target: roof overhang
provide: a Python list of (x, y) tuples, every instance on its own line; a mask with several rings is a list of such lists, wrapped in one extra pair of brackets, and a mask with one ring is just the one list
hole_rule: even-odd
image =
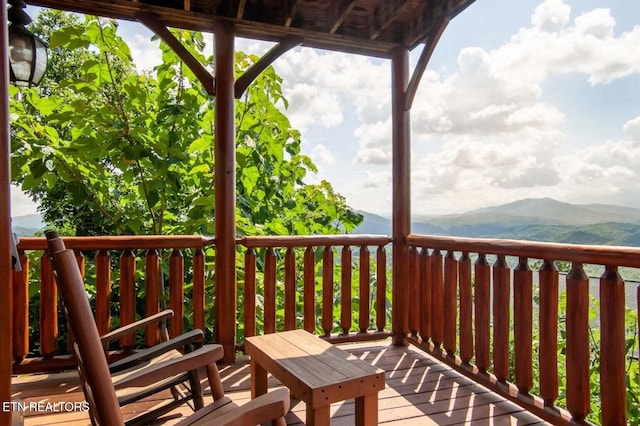
[(136, 20), (136, 14), (142, 12), (153, 13), (165, 26), (209, 32), (214, 32), (215, 21), (225, 21), (234, 23), (236, 36), (278, 42), (289, 36), (302, 37), (304, 46), (378, 57), (390, 57), (390, 52), (396, 47), (401, 46), (411, 49), (424, 42), (434, 27), (444, 19), (451, 19), (476, 0), (231, 0), (180, 0), (174, 1), (132, 0), (28, 0), (29, 4), (44, 7), (127, 20)]

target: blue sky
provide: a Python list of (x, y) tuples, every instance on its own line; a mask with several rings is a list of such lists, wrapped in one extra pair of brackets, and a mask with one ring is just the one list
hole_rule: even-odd
[[(555, 0), (478, 0), (449, 24), (424, 76), (412, 110), (412, 210), (415, 215), (456, 213), (531, 197), (551, 197), (571, 203), (609, 203), (640, 207), (640, 3), (635, 1)], [(284, 93), (290, 102), (288, 113), (293, 126), (303, 131), (303, 149), (319, 165), (319, 174), (309, 181), (329, 180), (353, 208), (388, 215), (391, 210), (391, 178), (390, 61), (302, 48), (298, 48), (282, 56), (274, 65), (283, 78)], [(159, 62), (159, 53), (143, 26), (128, 23), (121, 25), (122, 35), (129, 41), (138, 68), (151, 69)], [(237, 49), (259, 54), (270, 48), (270, 44), (238, 39)], [(13, 210), (16, 216), (34, 208), (16, 195)], [(420, 53), (419, 48), (410, 55), (413, 65)]]

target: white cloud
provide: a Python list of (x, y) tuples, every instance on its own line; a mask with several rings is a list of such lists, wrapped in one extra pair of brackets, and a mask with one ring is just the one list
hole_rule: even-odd
[(531, 22), (534, 27), (546, 32), (553, 32), (558, 31), (566, 25), (570, 17), (570, 6), (563, 4), (563, 0), (547, 0), (536, 8), (531, 18)]
[(310, 157), (314, 162), (317, 165), (321, 167), (333, 164), (335, 162), (335, 158), (333, 154), (326, 146), (322, 144), (317, 144), (311, 151)]
[(640, 142), (640, 116), (626, 122), (624, 126), (623, 125), (623, 130), (628, 133), (629, 133), (632, 139), (637, 142)]
[(135, 33), (132, 39), (127, 40), (130, 48), (132, 57), (134, 58), (134, 62), (138, 70), (145, 71), (153, 71), (154, 67), (162, 63), (161, 52), (159, 48), (159, 41), (151, 41), (151, 37), (148, 35), (140, 33)]
[(37, 205), (26, 195), (22, 192), (20, 188), (13, 185), (11, 185), (11, 212), (12, 216), (19, 216), (37, 213)]

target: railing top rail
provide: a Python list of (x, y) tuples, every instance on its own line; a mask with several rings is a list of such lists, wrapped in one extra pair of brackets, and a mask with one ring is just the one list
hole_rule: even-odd
[(237, 243), (248, 248), (303, 247), (328, 246), (361, 246), (365, 245), (374, 246), (381, 246), (392, 242), (392, 237), (381, 235), (308, 235), (306, 236), (246, 236), (238, 239)]
[(634, 247), (603, 246), (556, 243), (516, 240), (451, 237), (411, 234), (405, 239), (410, 246), (433, 248), (463, 252), (524, 257), (537, 259), (558, 260), (592, 264), (623, 266), (640, 268), (640, 248)]
[[(62, 237), (66, 247), (70, 249), (83, 250), (115, 250), (138, 249), (167, 249), (202, 248), (215, 244), (215, 238), (196, 235), (133, 235), (129, 236), (94, 236), (72, 237)], [(18, 250), (43, 250), (47, 249), (47, 242), (45, 237), (21, 237), (18, 246)]]

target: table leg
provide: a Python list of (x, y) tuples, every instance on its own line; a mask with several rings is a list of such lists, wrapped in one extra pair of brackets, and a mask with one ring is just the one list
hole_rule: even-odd
[(330, 404), (322, 407), (316, 408), (311, 407), (311, 404), (307, 403), (306, 406), (306, 426), (330, 426)]
[(378, 393), (376, 392), (355, 398), (355, 422), (356, 426), (370, 426), (378, 424)]
[(259, 396), (267, 393), (267, 371), (261, 366), (252, 359), (250, 363), (251, 369), (251, 396), (253, 400)]

